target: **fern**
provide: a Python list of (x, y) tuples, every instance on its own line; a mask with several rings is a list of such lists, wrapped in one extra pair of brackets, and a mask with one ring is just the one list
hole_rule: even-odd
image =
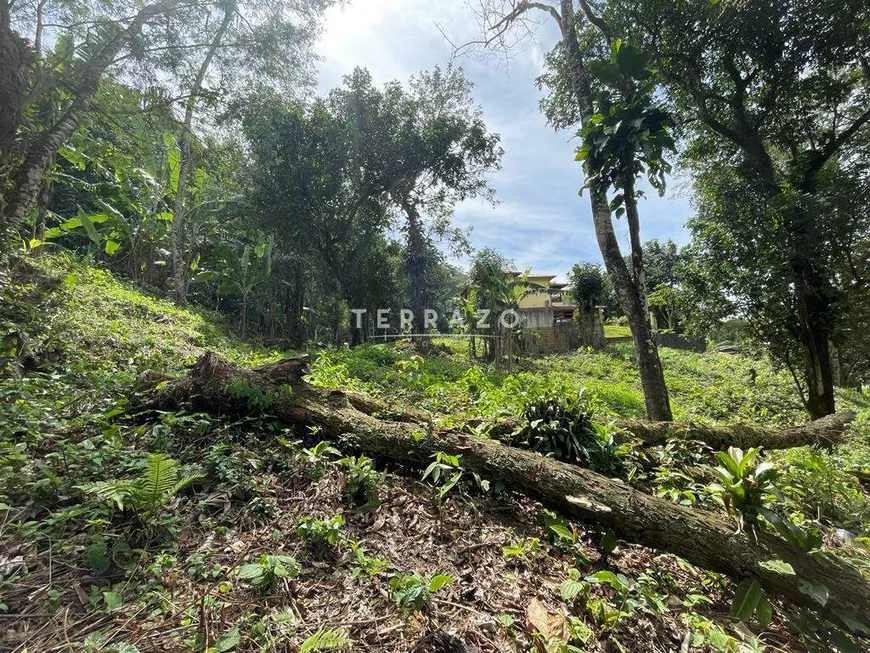
[(347, 637), (344, 631), (333, 629), (323, 630), (321, 629), (306, 639), (299, 649), (299, 653), (309, 653), (313, 651), (335, 650), (343, 648), (352, 643), (351, 639)]
[(135, 483), (136, 487), (137, 498), (143, 503), (149, 504), (161, 502), (165, 498), (171, 498), (174, 486), (178, 480), (178, 463), (164, 454), (150, 454), (146, 463), (146, 468), (144, 472)]
[(92, 494), (102, 501), (113, 504), (120, 510), (132, 510), (141, 516), (146, 516), (155, 510), (165, 505), (184, 488), (205, 475), (197, 473), (182, 477), (178, 462), (164, 454), (149, 454), (146, 461), (145, 468), (141, 475), (133, 480), (121, 479), (91, 483), (77, 487), (88, 494)]
[(96, 482), (77, 487), (86, 493), (95, 495), (102, 502), (115, 504), (118, 509), (123, 511), (129, 502), (131, 496), (133, 485), (132, 481), (122, 480), (113, 480)]

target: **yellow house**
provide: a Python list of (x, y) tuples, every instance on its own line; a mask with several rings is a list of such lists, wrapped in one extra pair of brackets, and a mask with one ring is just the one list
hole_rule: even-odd
[[(527, 278), (528, 282), (544, 287), (541, 289), (530, 289), (519, 301), (519, 309), (527, 309), (551, 307), (561, 307), (568, 306), (563, 302), (562, 291), (567, 284), (552, 282), (556, 275), (549, 275), (529, 274)], [(512, 273), (518, 277), (520, 273)]]

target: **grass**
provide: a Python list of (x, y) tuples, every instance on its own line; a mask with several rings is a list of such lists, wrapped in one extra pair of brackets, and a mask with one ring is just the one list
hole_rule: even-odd
[[(258, 365), (289, 353), (238, 339), (218, 314), (192, 307), (181, 309), (85, 263), (57, 255), (18, 263), (1, 291), (0, 324), (5, 332), (23, 332), (42, 366), (38, 372), (0, 375), (0, 507), (6, 558), (0, 557), (0, 610), (14, 613), (8, 638), (31, 632), (33, 614), (49, 616), (31, 650), (48, 650), (69, 638), (73, 650), (135, 650), (123, 644), (203, 651), (240, 640), (235, 651), (274, 650), (280, 641), (293, 650), (320, 630), (346, 626), (334, 620), (334, 596), (348, 606), (351, 638), (374, 637), (382, 629), (391, 633), (382, 650), (412, 650), (422, 626), (389, 602), (389, 578), (427, 578), (443, 570), (453, 579), (431, 602), (438, 619), (470, 633), (479, 631), (478, 618), (492, 618), (491, 638), (505, 650), (536, 647), (514, 607), (541, 596), (597, 636), (615, 639), (629, 650), (643, 650), (648, 632), (661, 634), (663, 651), (693, 623), (703, 650), (737, 651), (739, 635), (725, 616), (732, 587), (722, 579), (639, 547), (622, 546), (610, 558), (599, 559), (595, 544), (604, 536), (577, 523), (571, 556), (543, 543), (541, 555), (505, 559), (501, 548), (517, 542), (549, 541), (536, 504), (496, 492), (482, 494), (469, 475), (440, 502), (415, 470), (371, 470), (378, 509), (347, 504), (348, 465), (332, 454), (312, 455), (316, 434), (296, 432), (260, 413), (243, 418), (179, 411), (139, 414), (133, 402), (135, 378), (148, 369), (178, 375), (208, 348), (241, 365)], [(439, 427), (460, 426), (472, 420), (521, 415), (527, 403), (542, 396), (583, 394), (583, 403), (602, 423), (614, 416), (643, 417), (643, 401), (630, 343), (524, 360), (505, 370), (469, 359), (467, 340), (436, 341), (438, 355), (421, 357), (406, 342), (312, 351), (311, 381), (319, 385), (362, 391), (431, 411)], [(798, 525), (821, 528), (827, 545), (870, 574), (866, 543), (870, 541), (870, 502), (851, 470), (870, 471), (870, 397), (841, 388), (837, 405), (858, 411), (853, 441), (830, 450), (801, 448), (768, 455), (780, 470), (783, 508)], [(740, 355), (660, 350), (676, 418), (714, 422), (746, 421), (773, 427), (806, 420), (788, 375), (765, 362)], [(709, 461), (709, 453), (686, 446), (623, 451), (626, 466), (640, 471), (629, 483), (669, 499), (719, 509), (697, 469)], [(622, 601), (600, 586), (587, 587), (586, 608), (561, 603), (556, 589), (568, 576), (570, 565), (606, 565), (630, 577), (653, 577), (669, 589), (653, 595), (676, 606), (662, 614), (653, 600), (605, 625), (595, 620), (614, 613)], [(152, 452), (177, 460), (179, 477), (204, 474), (185, 489), (162, 497), (157, 508), (141, 516), (100, 501), (83, 489), (102, 482), (106, 492), (142, 475)], [(295, 529), (303, 515), (322, 520), (343, 514), (331, 565), (315, 559)], [(261, 560), (284, 561), (285, 555), (301, 561), (298, 579), (275, 574), (266, 590), (238, 580), (237, 568)], [(792, 613), (779, 605), (775, 637), (800, 649), (784, 622)], [(483, 608), (465, 597), (469, 587), (484, 587), (495, 608)], [(306, 623), (285, 612), (287, 596), (305, 608)], [(836, 545), (837, 528), (856, 534), (855, 545)], [(518, 599), (498, 603), (506, 582)], [(475, 552), (469, 560), (456, 557), (462, 549)], [(27, 568), (11, 564), (20, 555)]]
[(632, 334), (630, 329), (628, 326), (615, 324), (604, 324), (604, 334), (605, 338), (630, 338)]

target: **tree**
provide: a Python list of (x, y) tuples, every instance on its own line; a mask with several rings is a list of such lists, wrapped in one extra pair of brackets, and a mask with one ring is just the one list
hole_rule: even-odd
[(61, 0), (40, 0), (31, 4), (1, 0), (0, 15), (0, 141), (0, 231), (17, 228), (35, 204), (58, 150), (93, 111), (93, 101), (101, 83), (110, 74), (142, 89), (148, 100), (138, 111), (163, 110), (180, 99), (184, 103), (184, 130), (180, 136), (181, 153), (177, 205), (179, 215), (173, 238), (176, 254), (183, 226), (185, 197), (191, 168), (192, 130), (195, 106), (206, 96), (214, 100), (217, 94), (204, 88), (213, 67), (242, 91), (266, 78), (286, 89), (287, 81), (307, 77), (311, 48), (323, 9), (331, 4), (328, 0), (300, 0), (288, 3), (275, 0), (223, 0), (216, 2), (164, 0), (146, 4), (130, 0), (112, 3), (83, 0), (72, 3)]
[(568, 290), (573, 297), (579, 310), (589, 312), (593, 311), (601, 302), (604, 296), (604, 279), (599, 265), (588, 262), (574, 264), (569, 274)]
[[(465, 246), (464, 235), (451, 229), (449, 219), (457, 202), (475, 196), (493, 200), (493, 192), (487, 184), (486, 176), (489, 171), (498, 167), (502, 152), (498, 135), (487, 133), (480, 108), (474, 106), (471, 96), (472, 86), (461, 69), (450, 66), (443, 70), (438, 66), (411, 79), (405, 127), (401, 129), (396, 178), (390, 189), (390, 196), (405, 214), (406, 254), (406, 271), (410, 282), (411, 308), (417, 325), (424, 324), (424, 311), (430, 299), (426, 282), (427, 270), (431, 267), (430, 252), (436, 251), (429, 241), (433, 237), (445, 237), (460, 250)], [(430, 228), (426, 229), (423, 216), (430, 217)]]
[[(491, 248), (485, 248), (474, 255), (469, 272), (469, 280), (468, 297), (472, 299), (473, 306), (467, 306), (466, 313), (488, 311), (487, 323), (489, 327), (484, 341), (484, 355), (487, 360), (497, 360), (497, 350), (494, 332), (499, 324), (499, 317), (505, 310), (518, 310), (520, 300), (532, 290), (545, 290), (544, 286), (528, 281), (528, 273), (518, 274), (512, 271), (512, 262)], [(511, 339), (514, 334), (507, 334)], [(477, 325), (477, 315), (474, 319)]]
[[(106, 71), (129, 46), (147, 30), (151, 29), (156, 18), (173, 10), (178, 0), (167, 0), (139, 6), (131, 14), (129, 6), (83, 3), (72, 12), (65, 3), (41, 1), (34, 7), (7, 0), (0, 0), (0, 82), (0, 232), (17, 228), (36, 201), (42, 187), (45, 173), (54, 160), (57, 151), (72, 134), (90, 110), (101, 79)], [(43, 58), (44, 26), (50, 22), (68, 29), (57, 34), (54, 58)], [(50, 98), (59, 107), (45, 124), (33, 123), (33, 107)], [(19, 30), (28, 30), (30, 38), (23, 36)], [(75, 35), (82, 35), (76, 44)]]
[(599, 265), (589, 262), (574, 264), (568, 276), (568, 289), (576, 304), (576, 308), (573, 318), (579, 329), (583, 345), (598, 348), (604, 345), (604, 335), (603, 326), (596, 307), (602, 304), (605, 294), (605, 280)]
[(683, 312), (687, 306), (682, 289), (681, 272), (683, 265), (683, 258), (675, 242), (670, 239), (663, 243), (655, 239), (643, 243), (644, 261), (648, 290), (648, 303), (659, 324), (666, 324), (669, 330), (676, 331), (685, 316)]
[[(653, 338), (647, 306), (636, 187), (637, 175), (646, 174), (652, 185), (661, 191), (668, 166), (662, 154), (673, 145), (669, 132), (670, 117), (657, 107), (644, 54), (630, 44), (613, 38), (613, 30), (592, 8), (586, 0), (579, 0), (579, 11), (572, 0), (545, 2), (482, 0), (480, 13), (486, 32), (485, 46), (503, 43), (508, 31), (525, 21), (530, 11), (543, 11), (553, 18), (560, 29), (561, 41), (548, 59), (550, 69), (539, 82), (551, 88), (552, 96), (542, 105), (551, 123), (558, 129), (581, 124), (580, 135), (583, 140), (577, 158), (583, 162), (596, 236), (608, 272), (621, 305), (631, 326), (647, 413), (652, 420), (671, 420), (670, 403), (656, 344)], [(613, 213), (626, 216), (631, 244), (632, 269), (625, 265), (613, 223)], [(612, 186), (619, 191), (611, 202), (607, 194)]]
[[(822, 1), (772, 0), (749, 3), (727, 2), (711, 3), (611, 0), (606, 3), (606, 15), (617, 31), (637, 40), (652, 54), (672, 109), (683, 124), (688, 146), (685, 161), (693, 172), (700, 193), (709, 185), (723, 202), (718, 210), (711, 211), (709, 192), (699, 220), (722, 232), (717, 242), (734, 244), (738, 250), (710, 249), (729, 260), (731, 269), (744, 271), (745, 284), (735, 286), (736, 300), (747, 310), (759, 342), (769, 342), (774, 355), (795, 371), (809, 413), (815, 417), (835, 411), (830, 346), (841, 321), (842, 293), (831, 254), (833, 242), (845, 240), (831, 231), (829, 177), (855, 154), (856, 143), (866, 142), (870, 112), (868, 107), (870, 33), (866, 3), (855, 0)], [(730, 214), (724, 208), (735, 203), (723, 194), (727, 190), (755, 203), (759, 211)], [(715, 184), (716, 175), (724, 175), (727, 183)], [(704, 215), (716, 214), (715, 226)], [(706, 229), (696, 221), (696, 233)], [(713, 247), (711, 237), (703, 247)]]
[[(213, 6), (204, 3), (201, 8), (202, 16), (192, 31), (189, 24), (177, 26), (181, 36), (179, 46), (198, 45), (201, 55), (192, 54), (184, 61), (179, 62), (176, 48), (165, 53), (157, 60), (160, 67), (174, 79), (173, 84), (182, 97), (183, 115), (179, 144), (180, 148), (178, 187), (174, 202), (171, 242), (173, 289), (176, 301), (183, 304), (186, 300), (188, 265), (184, 229), (189, 175), (194, 163), (194, 121), (198, 106), (205, 100), (214, 109), (219, 101), (228, 97), (243, 97), (262, 82), (289, 92), (310, 81), (307, 75), (308, 63), (313, 59), (313, 44), (318, 34), (322, 12), (334, 2), (330, 0), (295, 0), (280, 2), (273, 0), (222, 0)], [(213, 73), (217, 73), (217, 80), (206, 86)], [(223, 79), (232, 80), (232, 88), (219, 81)]]

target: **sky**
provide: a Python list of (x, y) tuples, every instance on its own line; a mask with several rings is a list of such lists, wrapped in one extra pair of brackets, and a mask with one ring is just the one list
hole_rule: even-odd
[[(535, 35), (515, 49), (510, 59), (477, 51), (463, 54), (454, 59), (475, 85), (473, 92), (489, 130), (500, 134), (504, 153), (501, 170), (491, 173), (490, 182), (500, 202), (494, 207), (480, 200), (468, 200), (457, 207), (453, 222), (462, 228), (471, 227), (470, 242), (475, 249), (491, 247), (514, 261), (518, 269), (531, 269), (537, 273), (556, 274), (561, 280), (574, 263), (585, 260), (601, 262), (592, 224), (588, 196), (577, 196), (583, 180), (579, 162), (573, 161), (576, 144), (570, 131), (555, 133), (537, 107), (542, 94), (533, 83), (542, 70), (544, 54), (554, 45), (559, 35), (551, 18), (540, 13)], [(414, 73), (450, 62), (455, 46), (480, 38), (480, 29), (467, 0), (355, 0), (344, 8), (333, 7), (327, 13), (324, 32), (317, 47), (322, 59), (317, 87), (324, 93), (340, 84), (342, 76), (359, 66), (368, 68), (377, 84), (394, 79), (405, 82)], [(691, 213), (685, 185), (671, 179), (664, 198), (649, 190), (641, 205), (642, 239), (673, 239), (682, 245), (688, 239), (683, 225)], [(616, 221), (617, 232), (627, 242), (625, 221)]]

